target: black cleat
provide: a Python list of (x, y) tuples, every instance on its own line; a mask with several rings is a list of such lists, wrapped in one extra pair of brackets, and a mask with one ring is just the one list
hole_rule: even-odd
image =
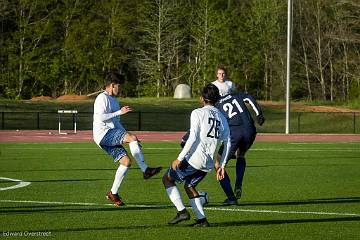
[(194, 223), (189, 226), (196, 227), (209, 227), (210, 225), (206, 218), (202, 218), (204, 219), (197, 219), (195, 223)]
[(143, 174), (144, 179), (148, 179), (157, 174), (162, 170), (162, 167), (150, 168), (149, 166)]
[(229, 206), (232, 205), (238, 205), (237, 200), (235, 197), (231, 197), (226, 199), (225, 199), (223, 203), (223, 205)]
[(172, 224), (170, 225), (176, 224), (182, 221), (188, 220), (190, 219), (190, 215), (188, 211), (185, 209), (179, 212), (177, 212), (177, 214), (173, 219), (168, 222), (168, 224)]
[(242, 194), (242, 188), (240, 187), (235, 186), (235, 189), (234, 190), (236, 199), (240, 200), (239, 199), (241, 198)]

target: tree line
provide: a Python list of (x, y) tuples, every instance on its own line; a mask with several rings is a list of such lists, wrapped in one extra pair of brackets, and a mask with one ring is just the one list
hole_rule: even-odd
[[(65, 94), (86, 94), (103, 89), (103, 74), (111, 70), (124, 74), (127, 80), (124, 86), (123, 95), (132, 97), (149, 96), (161, 97), (173, 95), (173, 91), (178, 84), (185, 83), (191, 86), (193, 94), (197, 95), (199, 88), (215, 79), (216, 66), (221, 65), (227, 68), (231, 80), (243, 91), (248, 91), (258, 98), (266, 100), (283, 100), (285, 95), (286, 71), (286, 55), (287, 1), (280, 0), (102, 0), (0, 0), (0, 26), (1, 30), (0, 49), (0, 94), (2, 98), (25, 99), (41, 95), (56, 97)], [(360, 3), (356, 0), (294, 0), (293, 13), (291, 94), (293, 99), (336, 101), (350, 101), (360, 98)]]

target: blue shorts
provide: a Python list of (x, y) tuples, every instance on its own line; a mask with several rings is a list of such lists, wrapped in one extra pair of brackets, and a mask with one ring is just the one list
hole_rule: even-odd
[(109, 154), (113, 158), (115, 162), (119, 161), (122, 157), (127, 156), (127, 153), (124, 147), (122, 146), (124, 138), (126, 134), (126, 130), (122, 128), (123, 129), (111, 129), (107, 131), (107, 132), (99, 144), (101, 148)]
[(167, 171), (166, 173), (170, 178), (178, 183), (180, 183), (184, 182), (184, 186), (189, 187), (196, 187), (201, 180), (207, 175), (207, 172), (206, 172), (193, 168), (187, 161), (183, 160), (185, 161), (181, 162), (181, 166), (176, 168), (176, 170), (174, 170), (170, 167)]

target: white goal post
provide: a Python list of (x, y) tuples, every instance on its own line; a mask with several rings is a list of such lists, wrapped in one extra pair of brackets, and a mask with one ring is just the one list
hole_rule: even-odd
[(77, 115), (78, 111), (76, 110), (58, 110), (58, 120), (59, 120), (58, 124), (58, 128), (59, 134), (67, 134), (67, 132), (61, 132), (61, 127), (62, 117), (61, 119), (62, 114), (72, 114), (73, 133), (76, 134), (77, 128)]

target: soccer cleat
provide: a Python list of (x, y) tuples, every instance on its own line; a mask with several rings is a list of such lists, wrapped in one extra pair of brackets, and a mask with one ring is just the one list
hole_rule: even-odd
[(107, 193), (106, 198), (113, 202), (114, 204), (118, 206), (122, 206), (126, 204), (122, 201), (122, 200), (118, 194), (113, 194), (111, 191)]
[(242, 188), (240, 187), (235, 186), (235, 189), (234, 190), (236, 199), (240, 199), (242, 195)]
[(173, 219), (168, 222), (168, 224), (176, 224), (182, 221), (188, 220), (190, 219), (190, 215), (188, 211), (185, 208), (184, 210), (177, 212), (177, 214)]
[(235, 197), (231, 197), (226, 199), (225, 199), (223, 203), (223, 205), (229, 206), (232, 205), (237, 205), (238, 203), (237, 204), (237, 199)]
[(196, 227), (209, 227), (210, 225), (206, 218), (202, 218), (204, 219), (197, 219), (195, 223), (194, 223), (189, 226)]
[(149, 166), (143, 174), (144, 179), (148, 179), (157, 174), (162, 170), (162, 167), (150, 168)]

